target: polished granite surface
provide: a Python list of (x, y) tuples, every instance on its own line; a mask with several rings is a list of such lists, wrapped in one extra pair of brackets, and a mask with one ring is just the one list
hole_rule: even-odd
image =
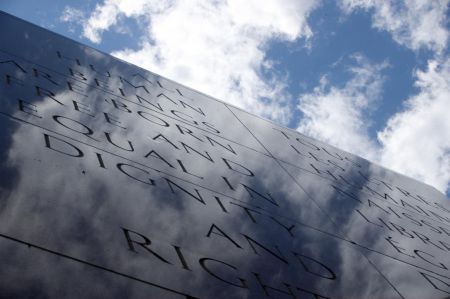
[(450, 294), (450, 206), (447, 198), (432, 187), (370, 163), (366, 160), (304, 136), (147, 71), (6, 14), (0, 12), (0, 92), (1, 96), (0, 115), (1, 162), (0, 171), (0, 298), (392, 298), (447, 298)]

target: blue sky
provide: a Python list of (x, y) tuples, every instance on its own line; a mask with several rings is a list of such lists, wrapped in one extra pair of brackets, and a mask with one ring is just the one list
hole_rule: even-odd
[(9, 13), (175, 80), (311, 136), (428, 183), (449, 195), (450, 187), (450, 106), (449, 0), (419, 0), (399, 1), (377, 0), (319, 0), (213, 1), (149, 0), (127, 1), (113, 0), (91, 1), (43, 1), (5, 0), (0, 3), (0, 9)]

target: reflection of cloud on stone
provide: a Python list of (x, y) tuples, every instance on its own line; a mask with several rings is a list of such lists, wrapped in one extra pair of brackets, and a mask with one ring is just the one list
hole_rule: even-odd
[[(80, 261), (75, 263), (57, 254), (65, 254), (129, 275), (202, 297), (264, 297), (257, 279), (286, 293), (288, 283), (303, 296), (307, 291), (359, 298), (393, 297), (393, 290), (353, 247), (339, 236), (350, 234), (371, 245), (383, 250), (382, 235), (370, 236), (368, 227), (353, 210), (359, 206), (358, 200), (345, 204), (343, 196), (328, 184), (338, 175), (359, 185), (353, 185), (360, 199), (368, 195), (361, 192), (365, 185), (383, 187), (377, 180), (387, 175), (382, 168), (369, 165), (363, 160), (295, 133), (289, 140), (273, 130), (273, 124), (253, 116), (244, 119), (244, 113), (183, 87), (148, 73), (132, 84), (148, 83), (147, 88), (132, 85), (124, 79), (137, 78), (134, 67), (86, 49), (73, 47), (47, 61), (49, 66), (59, 69), (69, 67), (69, 79), (75, 90), (67, 91), (66, 83), (53, 86), (52, 91), (36, 97), (34, 89), (22, 91), (35, 106), (40, 119), (13, 106), (3, 108), (13, 116), (49, 129), (43, 129), (19, 121), (11, 125), (11, 141), (8, 145), (8, 163), (18, 174), (14, 187), (1, 207), (3, 232), (16, 238), (55, 250), (55, 255), (22, 245), (7, 245), (0, 249), (9, 258), (0, 271), (11, 279), (26, 281), (21, 286), (25, 293), (37, 284), (52, 297), (59, 295), (69, 272), (72, 280), (65, 293), (75, 294), (80, 287), (93, 296), (100, 292), (109, 297), (169, 296), (154, 288), (92, 268)], [(121, 96), (114, 96), (96, 87), (97, 82), (88, 74), (107, 66), (116, 76), (106, 79), (113, 88), (121, 88)], [(149, 111), (149, 106), (127, 102), (137, 94), (146, 95), (155, 106), (159, 99), (163, 111)], [(267, 153), (242, 124), (249, 125), (252, 133), (270, 136), (262, 142), (287, 151)], [(137, 109), (144, 109), (158, 118), (163, 125), (158, 125), (138, 116)], [(292, 140), (302, 153), (278, 163), (270, 154), (285, 157), (294, 152), (289, 144)], [(56, 52), (51, 46), (35, 43), (40, 52), (35, 61), (45, 64), (42, 52)], [(36, 82), (50, 88), (49, 77), (37, 77), (26, 83), (33, 87)], [(80, 95), (81, 80), (92, 85), (87, 88), (88, 98)], [(166, 91), (173, 99), (164, 101), (156, 95)], [(341, 215), (332, 221), (326, 215), (335, 212)], [(369, 177), (364, 181), (357, 175), (359, 170)], [(321, 170), (316, 174), (310, 163), (316, 163)], [(160, 133), (167, 138), (157, 141), (152, 138)], [(7, 285), (9, 291), (17, 294), (22, 291)], [(152, 149), (160, 155), (144, 156)], [(240, 279), (245, 279), (251, 292), (244, 287)], [(13, 271), (12, 266), (22, 265), (21, 271)], [(214, 138), (226, 147), (210, 141), (207, 137)], [(186, 127), (184, 131), (177, 129), (176, 124)], [(306, 148), (316, 156), (305, 155)], [(73, 57), (85, 57), (81, 63)], [(78, 111), (72, 100), (79, 101)], [(242, 125), (230, 112), (237, 114)], [(399, 178), (402, 184), (410, 179)], [(415, 244), (404, 242), (411, 249)], [(279, 294), (271, 288), (268, 293)], [(5, 120), (7, 127), (13, 122)]]
[[(382, 196), (386, 192), (393, 196), (398, 203), (401, 198), (411, 204), (419, 204), (424, 210), (431, 209), (445, 217), (441, 210), (437, 209), (433, 202), (442, 202), (443, 196), (431, 187), (419, 185), (409, 178), (401, 176), (394, 176), (384, 168), (361, 161), (362, 167), (331, 158), (334, 162), (346, 168), (346, 172), (341, 174), (346, 181), (337, 182), (330, 176), (322, 178), (300, 169), (295, 165), (286, 163), (285, 166), (289, 171), (320, 206), (327, 211), (343, 235), (359, 244), (364, 248), (370, 248), (413, 264), (417, 264), (427, 269), (431, 266), (417, 257), (411, 258), (398, 253), (385, 239), (389, 236), (393, 236), (394, 242), (398, 241), (403, 250), (409, 254), (413, 254), (414, 248), (432, 253), (434, 262), (446, 260), (446, 252), (426, 245), (418, 238), (410, 238), (406, 236), (414, 230), (427, 236), (434, 242), (443, 238), (442, 234), (434, 231), (424, 224), (418, 226), (416, 222), (422, 219), (435, 226), (444, 224), (421, 215), (411, 207), (405, 207), (392, 206), (397, 212), (389, 210), (385, 203), (390, 201)], [(414, 287), (422, 289), (418, 292), (422, 294), (426, 288), (431, 287), (426, 280), (419, 276), (417, 271), (407, 277), (414, 277), (409, 280), (403, 279), (398, 265), (392, 263), (388, 266), (383, 266), (379, 269), (385, 274), (390, 272), (396, 280), (401, 279), (401, 285), (408, 294), (407, 285), (413, 281), (420, 281)], [(358, 277), (365, 271), (365, 267), (354, 268), (350, 260), (348, 252), (341, 249), (342, 255), (342, 272), (350, 279)], [(365, 285), (375, 287), (373, 295), (369, 292), (364, 296), (373, 297), (387, 297), (376, 293), (376, 288), (371, 279)], [(334, 153), (335, 149), (315, 141), (316, 150), (320, 147), (325, 147), (327, 152)], [(363, 250), (371, 260), (382, 256), (369, 250)], [(431, 206), (426, 205), (418, 199), (411, 198), (418, 195), (430, 202)], [(394, 224), (404, 227), (406, 231), (403, 235), (395, 229)], [(290, 132), (291, 141), (300, 151), (304, 145), (294, 141)], [(410, 192), (412, 196), (407, 196), (395, 188), (399, 187)], [(336, 150), (340, 154), (336, 157), (354, 157), (347, 153)], [(325, 159), (320, 153), (322, 151), (314, 151), (316, 158)], [(378, 218), (384, 219), (390, 228), (382, 228), (383, 224)], [(445, 274), (439, 267), (433, 267), (435, 271)], [(330, 184), (336, 185), (341, 191), (330, 187)], [(329, 164), (327, 168), (333, 171), (333, 164)], [(383, 206), (386, 212), (374, 205)], [(274, 139), (270, 141), (271, 145), (278, 140)], [(345, 247), (347, 242), (343, 242), (340, 247)], [(395, 212), (402, 216), (401, 221)], [(308, 144), (310, 150), (315, 148)], [(297, 160), (296, 165), (302, 165)], [(333, 174), (338, 176), (339, 171)], [(370, 206), (368, 200), (372, 201)], [(351, 269), (346, 266), (351, 265)]]
[[(42, 131), (22, 124), (16, 131), (9, 157), (15, 164), (21, 175), (14, 203), (8, 206), (4, 212), (15, 217), (5, 217), (4, 228), (16, 236), (37, 244), (44, 244), (52, 249), (152, 281), (167, 283), (167, 277), (178, 277), (178, 282), (171, 282), (171, 287), (186, 290), (198, 289), (199, 285), (221, 285), (201, 269), (196, 259), (203, 255), (226, 261), (239, 268), (239, 275), (244, 275), (247, 280), (254, 279), (250, 271), (259, 271), (264, 282), (281, 288), (284, 277), (290, 277), (291, 283), (297, 283), (301, 286), (316, 284), (314, 275), (302, 277), (300, 264), (287, 266), (259, 248), (260, 255), (255, 254), (240, 234), (246, 233), (273, 250), (272, 244), (281, 243), (280, 249), (289, 255), (289, 248), (310, 255), (318, 249), (313, 250), (320, 238), (311, 233), (297, 233), (297, 239), (292, 243), (291, 237), (286, 233), (282, 237), (273, 224), (260, 227), (256, 225), (238, 210), (240, 214), (226, 215), (219, 208), (213, 209), (210, 204), (214, 195), (201, 190), (207, 201), (207, 207), (178, 190), (174, 195), (167, 185), (161, 189), (162, 180), (157, 180), (158, 174), (149, 170), (149, 175), (158, 184), (154, 186), (135, 181), (113, 169), (116, 158), (104, 153), (104, 161), (108, 169), (100, 168), (92, 157), (88, 157), (89, 148), (64, 137), (56, 136), (79, 147), (86, 155), (83, 159), (70, 157), (60, 153), (52, 152), (44, 147)], [(274, 161), (263, 155), (257, 154), (271, 163), (259, 163), (259, 168), (251, 169), (259, 175), (259, 184), (270, 189), (284, 207), (291, 206), (294, 214), (303, 221), (315, 216), (304, 210), (297, 211), (298, 195), (284, 176), (272, 176), (274, 170)], [(142, 249), (136, 256), (129, 249), (120, 226), (124, 226), (150, 237), (154, 243), (152, 248), (175, 264), (176, 256), (171, 245), (186, 247), (186, 256), (193, 257), (190, 261), (195, 274), (178, 269), (176, 265), (169, 265)], [(219, 225), (237, 240), (244, 249), (234, 248), (222, 252), (216, 243), (204, 238), (211, 223)], [(73, 272), (70, 265), (59, 264), (47, 272), (48, 278), (34, 278), (35, 272), (29, 271), (31, 283), (38, 281), (50, 288), (63, 277), (62, 273)], [(46, 97), (39, 105), (40, 113), (47, 116), (62, 112), (61, 105)], [(85, 123), (89, 120), (89, 125), (103, 131), (104, 122), (75, 112), (69, 115), (74, 120)], [(100, 290), (109, 283), (101, 277), (82, 276), (86, 270), (80, 270), (76, 283), (80, 284), (81, 277), (100, 285)], [(220, 177), (223, 168), (211, 168), (207, 161), (199, 166), (209, 169), (208, 174)], [(22, 157), (32, 157), (37, 154), (42, 161), (23, 163)], [(199, 291), (206, 296), (216, 293), (217, 289), (213, 287)], [(46, 125), (59, 131), (63, 129), (50, 119)], [(40, 258), (43, 266), (47, 263), (54, 264), (53, 257)], [(69, 131), (65, 133), (77, 139), (90, 139)], [(56, 93), (58, 99), (71, 97), (67, 92)], [(192, 186), (174, 179), (172, 180), (192, 191)], [(249, 179), (243, 182), (256, 189), (256, 182)], [(104, 290), (108, 294), (114, 295), (115, 288)], [(26, 145), (29, 144), (42, 144), (37, 149)], [(149, 273), (149, 268), (158, 267), (159, 271)], [(240, 148), (241, 159), (246, 160), (244, 151)], [(61, 186), (56, 196), (54, 186)], [(235, 289), (241, 295), (246, 293), (242, 290)], [(131, 136), (144, 132), (130, 132)], [(110, 176), (114, 177), (114, 183), (110, 184)], [(249, 197), (237, 196), (241, 201)], [(19, 254), (16, 259), (27, 259)], [(136, 171), (135, 175), (142, 175), (142, 171)], [(329, 289), (334, 283), (325, 284)], [(240, 263), (245, 255), (246, 263)], [(127, 281), (115, 285), (124, 286)], [(138, 127), (130, 121), (129, 125)], [(317, 282), (318, 289), (323, 286)], [(21, 215), (27, 215), (25, 221)], [(42, 175), (35, 177), (41, 171)], [(267, 216), (265, 221), (271, 221)]]
[[(3, 209), (2, 226), (8, 232), (19, 238), (77, 257), (155, 281), (167, 281), (167, 277), (173, 276), (173, 265), (167, 265), (152, 254), (145, 255), (145, 249), (134, 261), (120, 227), (125, 226), (146, 235), (155, 241), (154, 249), (166, 255), (171, 243), (190, 248), (196, 252), (221, 252), (217, 258), (233, 261), (246, 276), (251, 275), (250, 270), (261, 264), (261, 256), (253, 253), (249, 247), (222, 252), (204, 236), (211, 223), (221, 223), (244, 247), (245, 241), (238, 232), (242, 231), (271, 246), (270, 240), (277, 235), (277, 230), (261, 230), (240, 213), (240, 221), (223, 219), (223, 215), (229, 217), (216, 205), (211, 209), (214, 195), (200, 189), (208, 205), (204, 205), (177, 188), (175, 194), (164, 179), (158, 179), (161, 175), (143, 166), (129, 161), (131, 170), (126, 169), (134, 178), (124, 175), (114, 168), (119, 158), (102, 152), (106, 169), (99, 167), (99, 162), (95, 160), (94, 149), (66, 137), (23, 124), (15, 129), (9, 152), (9, 160), (16, 168), (20, 175), (13, 198)], [(109, 131), (125, 140), (148, 133), (148, 127), (143, 127), (131, 117), (124, 117), (129, 130), (111, 126), (100, 117), (92, 117), (79, 111), (68, 110), (74, 97), (74, 92), (59, 91), (53, 87), (51, 96), (35, 97), (34, 103), (43, 119), (36, 120), (20, 111), (16, 112), (14, 116), (29, 120), (73, 138), (100, 147), (107, 147), (110, 152), (129, 157), (124, 151), (106, 144), (102, 131)], [(211, 162), (199, 158), (196, 169), (212, 178), (219, 178), (226, 173), (236, 185), (235, 177), (240, 177), (239, 181), (255, 189), (264, 188), (273, 189), (276, 197), (287, 204), (297, 196), (285, 178), (269, 176), (274, 170), (275, 161), (264, 155), (258, 154), (262, 162), (251, 166), (258, 178), (246, 178), (245, 173), (232, 176), (225, 166), (211, 167)], [(173, 283), (173, 287), (196, 289), (198, 285), (208, 285), (203, 280), (214, 279), (197, 266), (196, 274)], [(30, 284), (39, 281), (49, 288), (70, 270), (70, 266), (55, 266), (48, 274), (49, 279), (33, 277), (36, 273), (29, 270)], [(80, 103), (91, 104), (92, 113), (102, 111), (104, 97), (91, 87), (88, 100), (77, 97)], [(209, 146), (212, 155), (219, 164), (221, 155), (236, 160), (235, 154)], [(256, 152), (233, 144), (238, 150), (239, 161), (250, 159)], [(173, 140), (181, 138), (185, 143), (193, 144), (188, 137), (179, 137), (173, 130), (164, 132)], [(242, 189), (235, 195), (242, 201), (262, 202), (252, 199)], [(194, 188), (199, 188), (171, 177), (172, 181), (194, 193)], [(160, 272), (147, 273), (148, 266), (159, 264)], [(266, 281), (280, 278), (270, 271), (264, 273)], [(157, 149), (168, 152), (166, 144), (152, 144)], [(45, 148), (44, 133), (49, 135), (51, 148)], [(274, 268), (276, 272), (286, 273), (282, 264)], [(85, 155), (81, 158), (69, 156), (79, 154), (74, 145)], [(89, 277), (89, 281), (105, 286), (100, 280)], [(42, 257), (42, 263), (51, 263), (52, 257)], [(248, 263), (239, 265), (242, 255), (246, 256)], [(187, 158), (179, 151), (172, 158)], [(148, 178), (154, 179), (156, 185), (145, 183)], [(173, 251), (168, 255), (172, 262), (176, 256)], [(270, 263), (261, 268), (266, 271), (271, 268)], [(94, 133), (90, 135), (85, 126), (89, 127)], [(181, 176), (167, 167), (166, 171)], [(53, 115), (62, 115), (56, 121)], [(187, 276), (178, 272), (179, 277)]]

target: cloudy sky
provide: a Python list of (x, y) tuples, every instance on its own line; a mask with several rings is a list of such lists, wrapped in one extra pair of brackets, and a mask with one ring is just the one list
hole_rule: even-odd
[(254, 0), (152, 0), (48, 1), (2, 0), (0, 9), (167, 77), (308, 135), (430, 184), (450, 196), (450, 52), (448, 47), (450, 32), (450, 0), (266, 0), (262, 1)]

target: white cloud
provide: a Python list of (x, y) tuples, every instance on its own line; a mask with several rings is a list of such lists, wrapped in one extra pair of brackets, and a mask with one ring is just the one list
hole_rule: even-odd
[(148, 29), (141, 38), (141, 46), (138, 50), (125, 49), (111, 54), (165, 76), (252, 112), (268, 117), (282, 123), (287, 123), (292, 111), (289, 106), (290, 98), (286, 91), (286, 77), (282, 74), (277, 74), (273, 67), (273, 62), (268, 60), (265, 55), (268, 41), (275, 39), (293, 41), (300, 38), (309, 38), (313, 34), (307, 23), (307, 16), (318, 6), (319, 0), (285, 0), (281, 1), (273, 0), (261, 2), (256, 0), (240, 1), (235, 0), (223, 1), (130, 1), (106, 0), (103, 4), (97, 5), (84, 26), (84, 36), (94, 42), (99, 43), (103, 32), (118, 24), (123, 17), (134, 17)]
[(137, 17), (143, 15), (150, 17), (150, 14), (158, 13), (170, 8), (173, 1), (167, 0), (156, 1), (154, 0), (136, 0), (132, 1), (120, 0), (106, 0), (101, 4), (97, 4), (95, 8), (83, 26), (83, 35), (91, 41), (95, 43), (100, 43), (102, 33), (118, 23), (121, 16), (130, 17)]
[[(430, 60), (426, 70), (419, 70), (415, 72), (416, 85), (419, 89), (415, 95), (406, 100), (404, 110), (395, 114), (391, 117), (382, 131), (378, 132), (377, 140), (371, 139), (368, 134), (370, 110), (381, 89), (382, 78), (376, 73), (383, 69), (372, 65), (360, 65), (364, 69), (375, 71), (371, 76), (355, 72), (353, 77), (344, 87), (338, 88), (323, 82), (310, 93), (301, 97), (299, 108), (305, 115), (299, 124), (298, 130), (318, 139), (325, 141), (356, 154), (429, 184), (444, 192), (450, 192), (450, 118), (447, 113), (450, 109), (450, 58), (444, 55), (449, 38), (448, 21), (446, 15), (450, 0), (431, 1), (427, 0), (406, 0), (402, 1), (374, 0), (340, 0), (340, 6), (346, 14), (362, 9), (373, 13), (373, 27), (388, 32), (397, 43), (415, 51), (425, 49), (433, 51), (435, 58)], [(367, 102), (357, 100), (361, 97), (371, 99)]]
[(383, 148), (380, 162), (390, 168), (409, 175), (434, 186), (441, 191), (450, 190), (450, 83), (450, 57), (443, 61), (432, 60), (425, 71), (416, 71), (416, 84), (420, 91), (405, 102), (405, 110), (395, 115), (389, 120), (385, 129), (377, 135), (382, 144)]
[(381, 71), (388, 66), (387, 62), (372, 64), (361, 55), (354, 55), (355, 65), (349, 68), (352, 78), (342, 87), (330, 86), (325, 75), (321, 80), (320, 85), (314, 89), (312, 93), (305, 94), (300, 97), (300, 102), (298, 107), (303, 114), (297, 130), (305, 134), (371, 160), (375, 160), (377, 156), (376, 144), (369, 138), (368, 131), (370, 124), (369, 117), (380, 96), (384, 79)]
[(358, 9), (369, 10), (373, 12), (373, 26), (378, 29), (388, 31), (396, 42), (409, 48), (415, 50), (423, 48), (433, 50), (439, 52), (446, 48), (449, 36), (446, 13), (449, 5), (449, 0), (406, 0), (402, 1), (394, 0), (340, 0), (340, 6), (345, 12), (350, 13)]
[(378, 141), (370, 138), (368, 134), (370, 107), (374, 107), (374, 102), (381, 92), (383, 77), (380, 73), (386, 64), (370, 64), (364, 61), (352, 69), (353, 77), (341, 88), (330, 86), (324, 78), (319, 86), (311, 93), (301, 96), (299, 109), (305, 114), (299, 124), (298, 131), (383, 165), (388, 168), (407, 175), (429, 184), (444, 192), (450, 192), (450, 57), (442, 60), (430, 60), (426, 70), (416, 70), (415, 75), (415, 84), (418, 89), (417, 93), (405, 101), (404, 110), (393, 115), (387, 123), (385, 128), (377, 133)]
[(85, 15), (83, 11), (69, 6), (66, 6), (63, 11), (63, 12), (59, 18), (59, 21), (62, 22), (68, 23), (68, 30), (69, 32), (74, 33), (75, 31), (75, 27), (81, 25), (85, 19)]
[(67, 5), (64, 9), (62, 14), (59, 19), (60, 19), (60, 21), (72, 23), (71, 22), (79, 23), (85, 18), (84, 13), (84, 12), (78, 9), (68, 6)]

